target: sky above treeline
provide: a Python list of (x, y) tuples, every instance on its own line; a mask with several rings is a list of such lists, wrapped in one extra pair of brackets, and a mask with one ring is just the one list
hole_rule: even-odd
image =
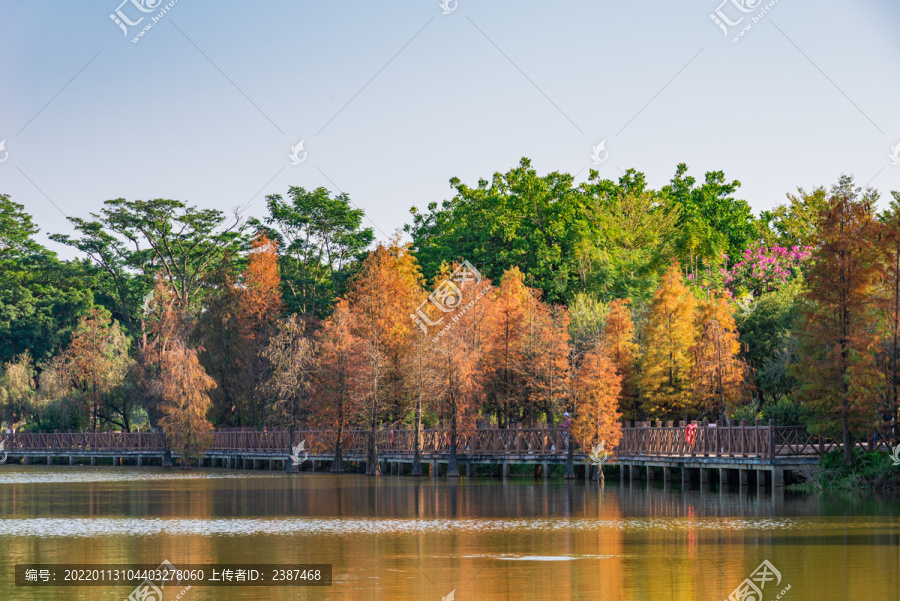
[(64, 216), (87, 216), (109, 198), (172, 198), (226, 211), (241, 206), (247, 215), (265, 216), (265, 195), (286, 192), (291, 185), (344, 191), (368, 214), (381, 240), (409, 221), (409, 208), (449, 198), (451, 176), (470, 184), (514, 167), (522, 156), (530, 157), (539, 173), (564, 170), (583, 182), (592, 168), (613, 180), (629, 167), (644, 172), (653, 188), (666, 184), (682, 161), (698, 179), (711, 169), (743, 182), (739, 194), (757, 211), (773, 207), (798, 186), (831, 185), (844, 172), (883, 190), (900, 189), (900, 4), (888, 0), (820, 1), (690, 0), (685, 2), (448, 0), (386, 2), (279, 0), (264, 3), (137, 0), (90, 2), (5, 0), (0, 6), (0, 169), (0, 190), (31, 211), (43, 231), (40, 240), (67, 258), (74, 252), (44, 239), (47, 233), (72, 232)]

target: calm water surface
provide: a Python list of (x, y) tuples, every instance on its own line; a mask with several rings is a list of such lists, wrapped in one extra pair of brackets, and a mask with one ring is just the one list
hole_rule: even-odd
[[(546, 482), (526, 478), (441, 480), (365, 476), (145, 468), (2, 466), (0, 470), (0, 599), (49, 601), (59, 599), (122, 600), (134, 587), (27, 588), (14, 586), (13, 570), (16, 563), (158, 564), (167, 559), (174, 564), (249, 563), (328, 563), (334, 566), (334, 585), (326, 588), (194, 587), (181, 597), (188, 601), (248, 599), (440, 600), (454, 590), (456, 600), (723, 600), (766, 559), (782, 574), (780, 584), (767, 583), (763, 597), (767, 601), (791, 585), (781, 599), (900, 599), (900, 503), (897, 498), (832, 494), (766, 494), (708, 489), (634, 485)], [(167, 600), (182, 591), (166, 587)]]

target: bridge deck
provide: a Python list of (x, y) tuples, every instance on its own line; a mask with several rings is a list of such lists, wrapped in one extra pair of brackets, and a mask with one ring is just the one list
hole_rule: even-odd
[[(822, 454), (841, 446), (838, 442), (811, 436), (803, 428), (763, 425), (758, 421), (754, 424), (729, 425), (701, 423), (686, 424), (639, 422), (623, 427), (621, 441), (609, 462), (629, 467), (736, 469), (798, 469), (817, 462)], [(110, 457), (121, 464), (121, 458), (138, 459), (163, 458), (166, 453), (165, 435), (158, 432), (94, 432), (12, 433), (0, 434), (1, 451), (14, 459), (65, 457), (97, 459)], [(461, 464), (525, 464), (546, 465), (565, 463), (567, 458), (568, 430), (561, 428), (517, 428), (473, 428), (457, 433), (457, 461)], [(310, 459), (319, 462), (332, 460), (336, 439), (336, 431), (303, 429), (295, 431), (292, 438), (287, 430), (228, 429), (215, 431), (205, 456), (210, 462), (234, 465), (236, 461), (286, 461), (293, 447), (303, 440)], [(381, 429), (375, 433), (380, 461), (401, 464), (413, 462), (416, 433), (413, 429)], [(423, 461), (438, 464), (449, 462), (451, 431), (447, 428), (422, 430), (418, 437)], [(342, 453), (346, 461), (365, 463), (370, 433), (349, 428), (343, 432)], [(870, 450), (887, 448), (887, 442), (876, 434), (865, 440), (856, 440), (853, 445)], [(582, 462), (585, 457), (583, 450), (576, 447), (575, 462)]]

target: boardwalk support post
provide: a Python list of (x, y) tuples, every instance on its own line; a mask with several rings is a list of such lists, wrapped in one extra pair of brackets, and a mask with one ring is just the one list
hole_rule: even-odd
[(784, 487), (784, 469), (779, 467), (773, 467), (771, 472), (772, 476), (772, 485), (773, 489), (779, 487)]

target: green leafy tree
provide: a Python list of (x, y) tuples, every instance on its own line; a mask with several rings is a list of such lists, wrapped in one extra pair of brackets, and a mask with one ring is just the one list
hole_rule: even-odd
[(771, 214), (772, 226), (777, 233), (782, 244), (786, 246), (815, 246), (819, 241), (819, 215), (828, 206), (828, 195), (825, 187), (817, 187), (808, 192), (802, 188), (798, 188), (796, 194), (787, 194), (788, 204), (779, 205)]
[(753, 372), (755, 388), (761, 408), (791, 394), (797, 383), (789, 367), (796, 362), (797, 342), (795, 332), (801, 308), (804, 285), (802, 280), (793, 280), (783, 287), (742, 303), (736, 303), (735, 318), (743, 348), (743, 355)]
[(577, 253), (578, 243), (588, 225), (588, 208), (574, 186), (571, 174), (556, 172), (541, 176), (532, 168), (530, 160), (523, 158), (518, 166), (504, 174), (495, 173), (491, 181), (480, 179), (476, 187), (469, 187), (456, 178), (449, 180), (456, 195), (439, 206), (432, 202), (424, 214), (412, 207), (413, 223), (405, 228), (412, 236), (414, 249), (426, 278), (439, 274), (442, 265), (467, 260), (482, 267), (485, 277), (500, 280), (504, 272), (516, 266), (526, 275), (526, 285), (540, 288), (549, 303), (561, 302), (578, 280)]
[(706, 172), (703, 184), (699, 186), (693, 177), (687, 175), (688, 167), (684, 164), (679, 164), (675, 175), (668, 185), (662, 188), (661, 194), (671, 205), (679, 210), (679, 229), (682, 234), (678, 243), (680, 259), (689, 273), (697, 274), (702, 267), (713, 268), (722, 264), (722, 253), (734, 258), (755, 238), (757, 231), (756, 221), (747, 202), (733, 197), (742, 184), (736, 180), (728, 182), (722, 171)]
[(76, 237), (56, 233), (50, 238), (81, 251), (95, 264), (105, 280), (107, 288), (114, 294), (115, 316), (120, 318), (135, 338), (139, 333), (138, 325), (145, 295), (157, 275), (163, 277), (172, 291), (186, 318), (199, 308), (199, 300), (206, 287), (209, 276), (218, 269), (227, 255), (238, 253), (247, 243), (242, 237), (243, 225), (237, 214), (230, 223), (221, 211), (213, 209), (200, 209), (177, 200), (157, 199), (147, 201), (107, 200), (99, 214), (91, 214), (91, 220), (74, 217), (68, 218), (80, 235)]
[(598, 180), (592, 171), (590, 183), (582, 185), (581, 189), (592, 209), (590, 213), (590, 238), (585, 239), (588, 244), (582, 251), (580, 265), (586, 288), (607, 300), (618, 298), (631, 298), (648, 301), (658, 281), (658, 275), (672, 255), (673, 245), (677, 238), (676, 226), (679, 220), (679, 209), (664, 203), (657, 193), (643, 189), (643, 176), (630, 169), (614, 188), (609, 180)]
[(336, 299), (347, 291), (348, 280), (374, 240), (373, 229), (362, 226), (364, 211), (355, 207), (346, 193), (333, 196), (325, 187), (309, 191), (301, 187), (289, 187), (286, 200), (280, 195), (271, 195), (266, 198), (269, 215), (264, 221), (272, 238), (279, 241), (282, 254), (281, 266), (285, 306), (288, 313), (311, 314), (324, 318), (329, 313)]
[(10, 361), (27, 351), (35, 362), (43, 363), (67, 344), (80, 318), (89, 312), (93, 304), (93, 294), (79, 264), (60, 262), (53, 253), (42, 246), (33, 239), (39, 230), (23, 206), (13, 202), (7, 195), (0, 195), (0, 361)]

